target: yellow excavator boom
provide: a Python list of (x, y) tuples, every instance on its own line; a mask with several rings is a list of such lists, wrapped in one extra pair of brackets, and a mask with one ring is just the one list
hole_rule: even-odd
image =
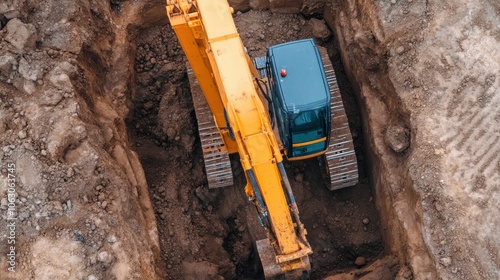
[(298, 210), (283, 165), (283, 158), (272, 128), (269, 115), (260, 98), (255, 80), (257, 73), (246, 52), (231, 15), (232, 11), (226, 0), (167, 0), (167, 15), (209, 105), (228, 153), (238, 153), (247, 179), (245, 192), (256, 204), (261, 221), (267, 230), (269, 242), (274, 249), (273, 268), (266, 271), (267, 264), (263, 263), (266, 277), (299, 270), (306, 271), (310, 269), (308, 256), (313, 252), (306, 238), (306, 231), (300, 221)]

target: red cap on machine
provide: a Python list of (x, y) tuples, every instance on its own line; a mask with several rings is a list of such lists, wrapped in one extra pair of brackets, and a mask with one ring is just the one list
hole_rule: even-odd
[(287, 73), (286, 69), (281, 69), (281, 72), (280, 73), (282, 77), (284, 77), (288, 74)]

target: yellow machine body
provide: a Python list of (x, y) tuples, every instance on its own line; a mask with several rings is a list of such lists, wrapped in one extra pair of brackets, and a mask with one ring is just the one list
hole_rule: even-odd
[[(269, 114), (259, 95), (255, 79), (260, 77), (247, 54), (238, 33), (231, 15), (232, 11), (226, 0), (167, 0), (167, 15), (209, 105), (228, 153), (238, 153), (247, 177), (246, 194), (253, 199), (262, 218), (266, 219), (268, 239), (273, 248), (274, 257), (271, 264), (262, 263), (267, 277), (298, 270), (308, 271), (310, 268), (308, 256), (313, 252), (306, 238), (306, 231), (300, 222), (297, 209), (282, 163), (283, 159), (280, 148), (272, 128)], [(274, 265), (273, 272), (268, 274), (265, 269), (267, 265)]]

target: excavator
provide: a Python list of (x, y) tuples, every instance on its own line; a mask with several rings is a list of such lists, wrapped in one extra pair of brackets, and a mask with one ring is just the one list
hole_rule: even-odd
[(187, 67), (209, 188), (216, 188), (234, 185), (229, 154), (238, 154), (246, 179), (245, 193), (249, 200), (255, 204), (261, 225), (266, 229), (266, 238), (255, 242), (266, 279), (295, 279), (308, 277), (311, 267), (309, 257), (313, 251), (306, 237), (307, 231), (299, 216), (299, 212), (285, 168), (283, 160), (301, 160), (318, 157), (329, 177), (329, 190), (353, 186), (358, 182), (358, 171), (352, 138), (332, 65), (325, 50), (317, 47), (312, 38), (279, 44), (269, 48), (265, 57), (251, 58), (244, 47), (232, 17), (233, 11), (225, 0), (166, 0), (166, 14), (188, 60)]

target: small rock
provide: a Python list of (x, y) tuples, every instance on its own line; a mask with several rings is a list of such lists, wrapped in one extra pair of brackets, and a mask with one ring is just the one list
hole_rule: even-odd
[(51, 89), (51, 90), (44, 91), (40, 99), (40, 103), (41, 105), (50, 106), (54, 106), (58, 104), (63, 98), (63, 96), (59, 91)]
[(103, 187), (102, 185), (97, 185), (96, 188), (97, 191), (99, 191), (104, 188)]
[(67, 92), (71, 92), (73, 89), (73, 87), (69, 77), (66, 73), (62, 72), (54, 72), (57, 71), (64, 71), (59, 68), (55, 68), (49, 75), (49, 81), (58, 89)]
[(362, 222), (364, 222), (362, 223), (366, 225), (369, 224), (369, 222), (370, 222), (368, 218), (364, 218)]
[(45, 150), (41, 150), (40, 154), (43, 156), (46, 156), (47, 155), (47, 151)]
[(28, 136), (27, 135), (26, 131), (22, 130), (20, 131), (19, 131), (18, 136), (20, 139), (24, 139)]
[(101, 207), (104, 209), (107, 207), (108, 203), (107, 201), (103, 201), (101, 204)]
[(410, 133), (409, 129), (399, 125), (390, 125), (386, 130), (384, 139), (387, 145), (395, 152), (399, 153), (405, 151), (410, 145)]
[(87, 278), (87, 280), (99, 280), (99, 278), (94, 275), (89, 275)]
[(33, 151), (33, 145), (29, 142), (25, 143), (23, 144), (25, 145), (23, 145), (26, 150)]
[(23, 57), (20, 59), (18, 71), (24, 79), (32, 81), (36, 81), (42, 77), (44, 73), (40, 64), (36, 64), (32, 63), (25, 58)]
[(177, 133), (177, 132), (174, 128), (170, 127), (169, 127), (166, 132), (169, 140), (173, 140), (175, 137)]
[(68, 211), (69, 210), (73, 209), (72, 208), (72, 204), (71, 200), (68, 200), (66, 203)]
[(62, 206), (61, 202), (57, 201), (54, 201), (50, 204), (52, 205), (52, 209), (56, 211), (61, 211), (63, 210), (63, 206)]
[(402, 54), (405, 50), (403, 46), (400, 46), (396, 48), (396, 52), (398, 55)]
[(396, 4), (396, 0), (391, 0), (391, 4)]
[(74, 170), (71, 166), (70, 168), (68, 168), (66, 175), (69, 179), (70, 178), (74, 175)]
[(91, 265), (96, 264), (97, 260), (96, 256), (93, 255), (89, 257), (90, 261), (90, 263), (93, 264)]
[(98, 261), (108, 265), (112, 262), (113, 258), (113, 256), (111, 254), (106, 251), (100, 251), (97, 258)]
[(110, 234), (107, 239), (108, 242), (112, 244), (117, 242), (118, 240), (116, 236), (114, 234)]
[(451, 264), (452, 260), (451, 257), (443, 257), (445, 258), (441, 258), (439, 262), (444, 266), (447, 267)]
[(313, 18), (308, 22), (310, 22), (312, 29), (313, 36), (316, 38), (326, 41), (330, 38), (331, 34), (331, 33), (326, 24), (324, 20), (320, 20), (315, 18)]
[(13, 68), (17, 63), (16, 59), (15, 58), (12, 54), (8, 53), (0, 57), (0, 74), (1, 74), (5, 76), (11, 75), (10, 74), (13, 69)]
[(434, 205), (436, 210), (439, 212), (440, 212), (444, 210), (444, 208), (442, 204), (438, 202), (437, 201)]
[(358, 266), (362, 266), (366, 264), (366, 259), (363, 257), (357, 257), (355, 261), (355, 264)]
[(16, 18), (20, 18), (22, 16), (19, 10), (15, 9), (16, 10), (11, 10), (7, 11), (3, 14), (5, 17), (5, 18), (10, 20)]
[(98, 197), (98, 198), (100, 201), (104, 201), (105, 199), (105, 194), (104, 193), (100, 193)]
[(19, 19), (16, 18), (9, 21), (6, 26), (7, 34), (5, 40), (7, 41), (19, 51), (22, 51), (26, 49), (32, 49), (35, 47), (36, 39), (36, 29), (34, 25), (30, 24), (25, 24)]

